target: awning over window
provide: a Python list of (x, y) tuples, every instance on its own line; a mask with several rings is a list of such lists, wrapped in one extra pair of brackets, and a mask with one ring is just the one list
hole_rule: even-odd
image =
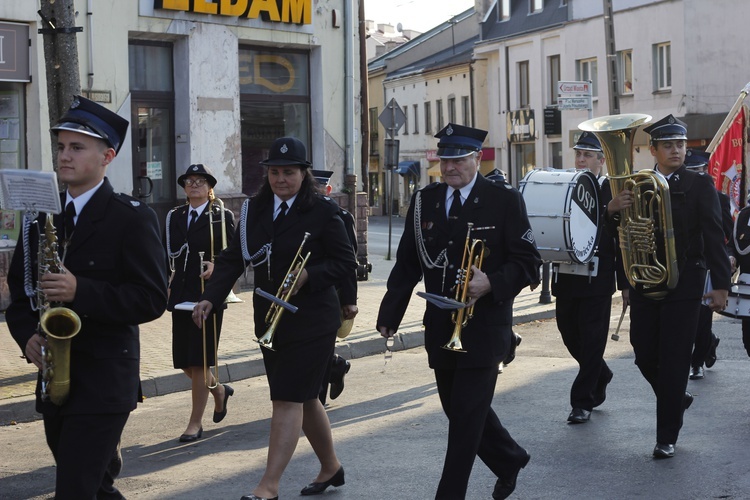
[(394, 170), (402, 176), (411, 175), (419, 179), (420, 175), (420, 161), (403, 161), (398, 163), (398, 167)]

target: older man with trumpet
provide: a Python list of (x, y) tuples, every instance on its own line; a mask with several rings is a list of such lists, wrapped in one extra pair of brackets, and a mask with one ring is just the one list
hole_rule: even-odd
[[(377, 320), (377, 330), (386, 338), (395, 335), (416, 285), (423, 277), (428, 300), (424, 318), (426, 347), (430, 366), (434, 371), (441, 404), (449, 420), (448, 445), (441, 479), (437, 487), (436, 498), (453, 500), (465, 497), (472, 466), (477, 455), (498, 477), (492, 498), (505, 498), (513, 492), (519, 472), (529, 461), (531, 455), (514, 441), (491, 407), (500, 363), (510, 351), (512, 339), (512, 301), (521, 289), (535, 281), (541, 261), (536, 249), (522, 196), (507, 183), (489, 181), (478, 173), (486, 131), (450, 123), (437, 134), (441, 173), (444, 182), (432, 184), (416, 192), (409, 207), (404, 233), (399, 244), (396, 263), (390, 275)], [(481, 255), (480, 260), (463, 258), (470, 247)], [(466, 311), (445, 309), (452, 303), (457, 307), (467, 307)]]
[[(271, 426), (266, 470), (253, 492), (241, 498), (247, 500), (278, 499), (280, 479), (293, 454), (302, 430), (321, 464), (316, 478), (301, 491), (302, 496), (320, 494), (330, 486), (341, 486), (345, 483), (344, 470), (335, 453), (329, 420), (318, 394), (333, 354), (337, 330), (340, 325), (340, 304), (335, 287), (356, 269), (356, 260), (337, 205), (319, 193), (303, 143), (295, 137), (281, 137), (272, 143), (267, 160), (262, 162), (268, 169), (259, 192), (243, 205), (238, 226), (239, 231), (226, 250), (217, 257), (213, 275), (193, 313), (195, 324), (200, 324), (214, 308), (220, 307), (235, 282), (248, 264), (253, 267), (256, 291), (253, 302), (256, 335), (261, 343), (264, 362), (272, 403)], [(270, 305), (274, 312), (268, 315)]]

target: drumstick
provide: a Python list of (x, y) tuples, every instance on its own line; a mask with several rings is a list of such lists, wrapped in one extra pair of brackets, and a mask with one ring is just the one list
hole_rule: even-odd
[(619, 341), (619, 331), (626, 312), (628, 307), (627, 303), (622, 311), (615, 333), (611, 334), (611, 339), (615, 341)]

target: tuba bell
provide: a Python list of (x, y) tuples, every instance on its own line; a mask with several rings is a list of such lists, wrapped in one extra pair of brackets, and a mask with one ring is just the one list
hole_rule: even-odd
[(668, 182), (659, 172), (647, 169), (633, 173), (633, 139), (638, 127), (650, 121), (651, 116), (643, 114), (625, 114), (598, 117), (579, 124), (579, 129), (594, 133), (600, 141), (610, 175), (609, 179), (613, 198), (626, 188), (634, 193), (634, 205), (622, 210), (618, 231), (624, 271), (631, 286), (644, 296), (653, 299), (661, 299), (677, 285), (679, 275), (671, 208), (671, 201)]

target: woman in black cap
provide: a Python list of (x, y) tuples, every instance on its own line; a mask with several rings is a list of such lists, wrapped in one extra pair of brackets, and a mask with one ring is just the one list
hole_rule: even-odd
[[(180, 443), (198, 440), (202, 434), (202, 420), (209, 392), (213, 395), (215, 406), (213, 421), (217, 423), (222, 421), (227, 412), (227, 401), (234, 391), (229, 385), (217, 383), (210, 368), (216, 357), (223, 316), (224, 304), (205, 320), (205, 339), (202, 325), (198, 326), (191, 320), (191, 311), (175, 308), (178, 304), (198, 300), (206, 282), (211, 278), (214, 266), (211, 259), (222, 250), (222, 242), (230, 240), (234, 233), (234, 215), (229, 209), (221, 213), (222, 207), (215, 203), (213, 189), (217, 181), (208, 168), (201, 164), (188, 166), (187, 171), (177, 179), (178, 184), (184, 188), (188, 203), (172, 209), (167, 216), (165, 241), (170, 262), (171, 274), (167, 310), (172, 312), (172, 350), (174, 367), (183, 370), (191, 380), (192, 394), (192, 409), (186, 430), (179, 438)], [(220, 227), (223, 219), (225, 228)], [(226, 238), (221, 238), (223, 230)]]
[[(272, 349), (262, 348), (272, 404), (272, 414), (267, 465), (264, 475), (252, 493), (241, 498), (249, 500), (278, 498), (280, 479), (293, 454), (302, 430), (310, 443), (320, 463), (320, 470), (313, 482), (301, 490), (302, 495), (320, 494), (330, 486), (344, 485), (344, 470), (335, 453), (328, 417), (318, 397), (326, 368), (330, 364), (340, 320), (340, 305), (335, 287), (356, 269), (356, 260), (342, 220), (338, 215), (339, 206), (320, 194), (309, 168), (304, 145), (297, 138), (285, 137), (275, 140), (263, 165), (267, 166), (267, 173), (257, 194), (243, 205), (238, 227), (240, 234), (216, 260), (213, 276), (193, 313), (193, 319), (198, 325), (215, 307), (220, 307), (229, 290), (248, 264), (254, 266), (255, 287), (273, 294), (279, 289), (294, 261), (309, 253), (305, 267), (294, 274), (299, 276), (287, 300), (298, 309), (295, 314), (283, 309), (272, 340)], [(253, 298), (255, 334), (259, 339), (267, 330), (266, 316), (271, 303), (256, 293)]]

